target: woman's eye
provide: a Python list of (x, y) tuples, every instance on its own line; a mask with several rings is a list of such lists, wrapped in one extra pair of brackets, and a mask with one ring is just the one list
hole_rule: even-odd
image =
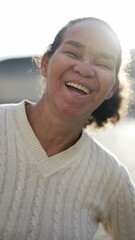
[(97, 63), (96, 65), (103, 68), (110, 70), (111, 70), (111, 66), (108, 65), (103, 63)]
[(64, 52), (72, 57), (76, 57), (75, 58), (79, 57), (77, 53), (72, 51), (66, 51)]

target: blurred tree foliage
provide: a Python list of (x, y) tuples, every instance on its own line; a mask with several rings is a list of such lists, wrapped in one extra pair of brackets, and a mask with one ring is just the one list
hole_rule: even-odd
[(131, 81), (131, 86), (133, 93), (133, 98), (131, 98), (132, 100), (131, 108), (130, 112), (130, 116), (134, 116), (133, 117), (135, 116), (135, 49), (130, 49), (129, 55), (130, 53), (130, 58), (128, 63), (125, 68), (125, 70), (128, 76)]
[(130, 52), (130, 60), (126, 67), (126, 71), (131, 79), (133, 79), (134, 84), (135, 82), (135, 49), (131, 49)]

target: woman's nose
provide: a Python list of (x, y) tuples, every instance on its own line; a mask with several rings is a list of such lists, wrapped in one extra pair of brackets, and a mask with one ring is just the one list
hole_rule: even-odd
[(87, 77), (91, 78), (95, 77), (95, 71), (92, 65), (92, 64), (84, 62), (83, 62), (76, 64), (74, 67), (74, 71), (78, 73), (83, 77), (86, 77), (89, 78)]

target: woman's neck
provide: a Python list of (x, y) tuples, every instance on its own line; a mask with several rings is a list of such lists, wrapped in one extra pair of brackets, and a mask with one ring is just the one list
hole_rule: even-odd
[(26, 105), (26, 110), (27, 116), (31, 126), (37, 137), (40, 143), (46, 152), (49, 157), (50, 157), (69, 148), (71, 146), (76, 143), (79, 138), (81, 134), (82, 126), (78, 127), (74, 123), (73, 125), (73, 121), (65, 121), (58, 116), (53, 116), (52, 113), (47, 106), (40, 102), (36, 104), (30, 104)]

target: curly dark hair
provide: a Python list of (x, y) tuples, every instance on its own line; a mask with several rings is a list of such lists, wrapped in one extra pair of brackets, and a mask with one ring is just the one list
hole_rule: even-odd
[[(124, 113), (126, 113), (127, 108), (128, 104), (128, 99), (127, 97), (127, 102), (125, 102), (124, 90), (124, 86), (122, 86), (122, 82), (119, 87), (113, 96), (109, 100), (105, 100), (90, 116), (85, 126), (86, 127), (87, 125), (94, 124), (95, 127), (103, 127), (106, 123), (110, 122), (114, 124), (115, 124), (120, 120)], [(115, 37), (116, 41), (119, 51), (116, 67), (116, 78), (119, 82), (119, 73), (121, 65), (122, 59), (122, 54), (120, 42), (116, 34), (110, 26), (109, 24), (97, 18), (91, 17), (88, 17), (84, 18), (80, 18), (73, 20), (72, 20), (58, 32), (54, 39), (53, 43), (49, 45), (45, 54), (48, 58), (49, 59), (55, 52), (61, 44), (63, 40), (65, 32), (73, 25), (79, 22), (90, 20), (91, 21), (95, 21), (99, 23), (100, 24), (104, 25), (112, 32)]]

